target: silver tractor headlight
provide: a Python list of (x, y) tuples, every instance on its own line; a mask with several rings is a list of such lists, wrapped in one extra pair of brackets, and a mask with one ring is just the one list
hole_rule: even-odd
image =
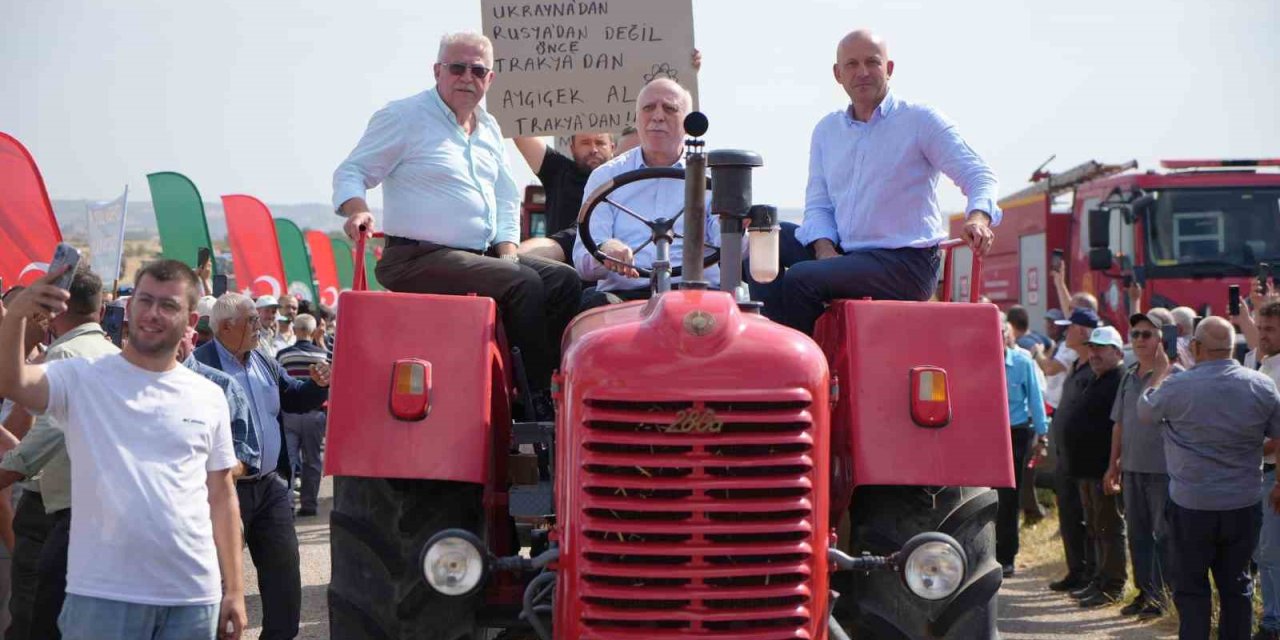
[(423, 549), (421, 560), (423, 574), (429, 586), (442, 595), (454, 597), (466, 596), (474, 592), (483, 584), (488, 572), (487, 557), (482, 542), (471, 532), (460, 529), (450, 529), (439, 532), (430, 538)]
[(932, 532), (916, 535), (899, 551), (904, 560), (901, 566), (903, 580), (909, 590), (922, 599), (933, 601), (949, 598), (964, 584), (967, 577), (967, 559), (961, 546), (951, 537), (945, 534)]

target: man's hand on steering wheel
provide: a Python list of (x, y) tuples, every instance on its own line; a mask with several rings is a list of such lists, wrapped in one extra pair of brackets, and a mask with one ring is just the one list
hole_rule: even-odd
[(604, 267), (610, 271), (629, 278), (636, 278), (640, 275), (632, 266), (634, 262), (634, 253), (630, 247), (618, 239), (610, 239), (599, 245), (599, 250), (607, 256), (614, 259), (602, 261)]

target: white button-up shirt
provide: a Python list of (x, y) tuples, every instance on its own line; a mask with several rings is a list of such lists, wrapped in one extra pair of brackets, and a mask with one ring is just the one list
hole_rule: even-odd
[(469, 137), (434, 88), (414, 96), (393, 102), (374, 114), (356, 147), (333, 175), (333, 204), (336, 209), (353, 197), (364, 197), (367, 190), (383, 183), (383, 230), (386, 234), (432, 242), (451, 247), (483, 251), (500, 242), (519, 243), (519, 192), (508, 165), (502, 134), (496, 120), (480, 108), (475, 109), (476, 127)]
[[(650, 220), (660, 217), (672, 218), (684, 209), (684, 180), (652, 179), (629, 184), (614, 191), (608, 198)], [(651, 238), (651, 231), (647, 226), (610, 204), (603, 203), (594, 210), (589, 224), (591, 237), (599, 245), (610, 239), (618, 239), (635, 250)], [(583, 280), (600, 280), (596, 290), (605, 291), (645, 289), (650, 285), (646, 278), (628, 278), (608, 270), (587, 252), (580, 237), (574, 242), (574, 263)], [(641, 149), (637, 147), (605, 163), (592, 172), (584, 189), (584, 206), (592, 193), (604, 183), (623, 173), (646, 167)], [(635, 255), (635, 265), (648, 269), (652, 266), (657, 251), (651, 242)], [(707, 243), (719, 244), (720, 236), (718, 217), (708, 214), (705, 229)], [(673, 267), (682, 265), (682, 239), (676, 238), (670, 247), (670, 262)], [(719, 269), (716, 265), (705, 269), (704, 276), (713, 288), (719, 286)], [(682, 217), (675, 225), (674, 233), (682, 233), (684, 221)], [(671, 166), (684, 169), (683, 159)], [(707, 191), (708, 212), (711, 193)], [(675, 277), (672, 282), (679, 282), (681, 278)]]
[(939, 208), (935, 191), (940, 172), (953, 180), (968, 198), (967, 211), (980, 210), (988, 213), (996, 226), (1002, 217), (996, 202), (999, 188), (994, 174), (978, 154), (965, 143), (952, 123), (936, 109), (903, 101), (889, 93), (866, 123), (852, 119), (849, 108), (826, 115), (815, 128), (812, 139), (804, 218), (796, 237), (805, 246), (825, 237), (846, 250), (935, 246), (949, 236), (948, 221)]

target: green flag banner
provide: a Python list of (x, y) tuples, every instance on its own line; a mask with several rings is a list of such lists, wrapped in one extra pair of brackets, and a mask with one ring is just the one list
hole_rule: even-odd
[(341, 290), (349, 290), (353, 287), (354, 271), (353, 249), (347, 240), (338, 238), (331, 239), (333, 249), (333, 253), (337, 269), (340, 286)]
[[(163, 257), (181, 261), (195, 269), (200, 247), (212, 249), (203, 203), (196, 187), (192, 181), (180, 173), (167, 171), (148, 174), (148, 181), (161, 240)], [(215, 259), (213, 265), (215, 272), (217, 268)]]
[(303, 234), (296, 224), (287, 219), (275, 218), (274, 220), (279, 248), (287, 282), (286, 288), (289, 293), (302, 299), (314, 302), (319, 300), (314, 284), (311, 266)]

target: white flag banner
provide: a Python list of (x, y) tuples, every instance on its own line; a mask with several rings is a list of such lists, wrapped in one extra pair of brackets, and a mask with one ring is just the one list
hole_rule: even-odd
[(110, 201), (96, 202), (87, 204), (90, 263), (92, 270), (101, 277), (105, 287), (113, 286), (120, 276), (127, 204), (128, 190), (127, 184), (123, 193), (120, 197)]

